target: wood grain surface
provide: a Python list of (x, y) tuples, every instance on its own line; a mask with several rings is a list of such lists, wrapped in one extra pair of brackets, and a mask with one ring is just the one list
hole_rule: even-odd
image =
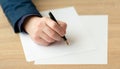
[(0, 69), (120, 69), (120, 0), (33, 0), (34, 3), (38, 10), (41, 11), (51, 9), (61, 8), (65, 7), (74, 6), (77, 11), (79, 15), (98, 15), (105, 14), (109, 15), (108, 33), (108, 64), (104, 65), (98, 65), (100, 64), (92, 65), (94, 64), (88, 65), (90, 64), (70, 65), (34, 65), (33, 62), (29, 63), (30, 62), (26, 62), (22, 46), (20, 40), (19, 36), (13, 32), (13, 30), (9, 23), (9, 22), (3, 12), (1, 8), (0, 9)]

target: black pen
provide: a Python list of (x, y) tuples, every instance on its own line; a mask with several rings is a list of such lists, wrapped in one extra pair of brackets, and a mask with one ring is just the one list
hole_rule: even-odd
[[(49, 15), (52, 20), (54, 20), (59, 26), (59, 24), (51, 12), (49, 12)], [(69, 42), (68, 42), (66, 37), (65, 36), (61, 37), (63, 38), (67, 45), (69, 45)]]

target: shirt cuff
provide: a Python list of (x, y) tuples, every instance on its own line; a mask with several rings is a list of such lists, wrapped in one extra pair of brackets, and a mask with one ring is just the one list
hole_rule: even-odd
[(20, 32), (22, 32), (27, 33), (23, 27), (23, 24), (26, 18), (30, 16), (36, 16), (41, 17), (41, 15), (35, 14), (29, 14), (24, 16), (19, 20), (17, 25)]

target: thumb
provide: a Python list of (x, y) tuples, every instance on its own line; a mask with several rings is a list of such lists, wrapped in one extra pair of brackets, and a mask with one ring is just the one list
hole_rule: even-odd
[(58, 22), (59, 24), (66, 33), (67, 24), (65, 22), (59, 21)]

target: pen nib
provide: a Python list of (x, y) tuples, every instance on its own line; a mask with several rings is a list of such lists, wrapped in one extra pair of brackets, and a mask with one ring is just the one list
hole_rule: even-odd
[(65, 41), (68, 46), (69, 44), (69, 42), (67, 40)]

